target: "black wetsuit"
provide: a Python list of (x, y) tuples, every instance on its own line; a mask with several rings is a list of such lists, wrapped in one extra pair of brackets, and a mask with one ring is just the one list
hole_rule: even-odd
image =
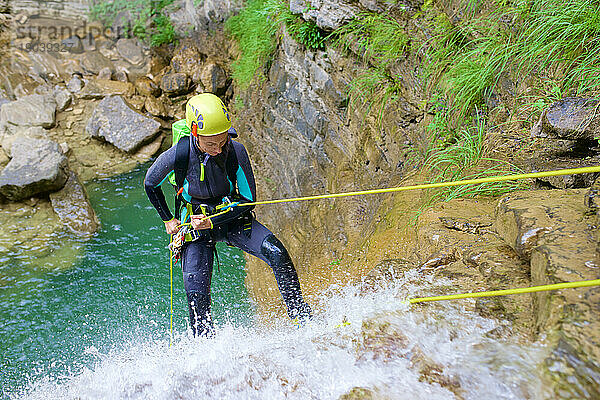
[[(234, 207), (232, 211), (212, 219), (214, 228), (202, 231), (202, 238), (195, 241), (186, 242), (182, 249), (182, 264), (184, 283), (189, 305), (191, 327), (194, 335), (205, 335), (212, 332), (212, 324), (210, 316), (210, 288), (215, 248), (215, 242), (223, 241), (265, 261), (272, 269), (290, 318), (303, 320), (311, 317), (311, 309), (303, 300), (296, 270), (284, 245), (263, 225), (253, 218), (250, 207)], [(194, 143), (194, 139), (190, 141), (189, 165), (183, 187), (183, 197), (186, 202), (192, 204), (193, 214), (201, 214), (201, 203), (213, 207), (221, 202), (224, 196), (235, 196), (243, 202), (251, 202), (256, 200), (256, 190), (254, 177), (247, 152), (241, 143), (229, 139), (218, 156), (211, 156), (200, 151)], [(173, 218), (160, 186), (174, 169), (176, 147), (174, 146), (160, 155), (147, 172), (144, 183), (147, 194), (163, 221), (168, 221)], [(226, 161), (234, 150), (238, 165), (236, 176), (237, 191), (227, 174)], [(179, 219), (183, 222), (188, 218), (185, 206)]]

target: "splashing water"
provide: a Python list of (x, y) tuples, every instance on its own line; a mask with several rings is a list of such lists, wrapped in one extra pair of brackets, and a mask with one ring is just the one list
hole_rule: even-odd
[[(392, 399), (479, 399), (483, 398), (508, 399), (551, 398), (544, 392), (542, 380), (535, 368), (546, 354), (542, 346), (521, 346), (511, 339), (492, 339), (486, 334), (499, 326), (498, 322), (483, 318), (473, 311), (470, 300), (439, 303), (431, 307), (409, 306), (402, 300), (413, 295), (449, 286), (449, 281), (428, 279), (408, 273), (375, 292), (362, 294), (359, 286), (333, 287), (323, 295), (322, 311), (305, 327), (294, 330), (286, 321), (267, 327), (256, 324), (244, 327), (227, 324), (218, 326), (215, 339), (195, 339), (181, 334), (170, 347), (168, 340), (142, 339), (128, 344), (124, 350), (102, 354), (93, 348), (86, 349), (98, 358), (96, 366), (66, 379), (63, 383), (38, 381), (29, 389), (28, 399), (67, 398), (102, 399), (106, 398), (153, 399), (336, 399), (355, 388), (379, 393)], [(379, 321), (383, 324), (370, 331)], [(396, 332), (387, 336), (381, 332)]]

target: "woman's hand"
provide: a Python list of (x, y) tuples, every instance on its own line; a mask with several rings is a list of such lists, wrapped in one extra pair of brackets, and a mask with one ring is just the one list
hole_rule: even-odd
[(192, 215), (191, 218), (191, 226), (196, 230), (201, 230), (208, 229), (212, 228), (212, 224), (210, 220), (211, 219), (206, 218), (206, 216), (202, 214), (197, 214), (199, 215)]
[(172, 220), (164, 222), (167, 234), (171, 235), (177, 233), (179, 230), (180, 221), (176, 218), (173, 218)]

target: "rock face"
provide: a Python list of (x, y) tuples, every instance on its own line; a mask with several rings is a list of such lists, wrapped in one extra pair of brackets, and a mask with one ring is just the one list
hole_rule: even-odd
[(125, 102), (121, 96), (108, 96), (101, 101), (97, 106), (87, 124), (86, 131), (90, 136), (103, 139), (112, 144), (121, 150), (130, 153), (135, 151), (145, 144), (149, 142), (157, 136), (161, 127), (160, 123), (139, 113), (134, 110)]
[[(589, 208), (590, 189), (562, 190), (517, 192), (506, 196), (498, 203), (495, 226), (501, 236), (517, 253), (530, 262), (532, 285), (539, 285), (587, 280), (600, 279), (600, 254), (598, 250), (599, 230), (594, 208)], [(546, 366), (555, 378), (555, 392), (562, 398), (600, 398), (600, 348), (597, 344), (600, 340), (600, 287), (565, 289), (558, 291), (535, 293), (534, 298), (535, 321), (538, 332), (547, 334), (547, 339), (553, 351), (546, 361)]]
[(356, 16), (360, 11), (358, 8), (348, 4), (344, 4), (338, 1), (322, 0), (290, 0), (290, 9), (293, 14), (301, 14), (305, 20), (315, 22), (318, 27), (325, 30), (335, 30)]
[(11, 151), (12, 159), (0, 174), (0, 194), (11, 201), (19, 201), (37, 195), (57, 191), (63, 187), (67, 179), (65, 171), (67, 161), (58, 144), (48, 139), (41, 139), (18, 136), (13, 143)]
[(167, 95), (171, 96), (175, 96), (187, 93), (190, 88), (190, 84), (189, 77), (184, 73), (171, 73), (164, 75), (161, 81), (161, 88)]
[(50, 200), (54, 210), (64, 224), (70, 229), (76, 233), (85, 234), (92, 234), (96, 232), (99, 226), (99, 222), (91, 205), (89, 202), (87, 194), (83, 186), (75, 173), (70, 172), (66, 184), (60, 191), (50, 194)]
[(55, 125), (56, 103), (53, 97), (44, 95), (33, 94), (21, 98), (13, 102), (6, 103), (2, 105), (0, 113), (0, 124), (4, 123), (9, 125), (30, 126), (39, 126), (49, 128)]

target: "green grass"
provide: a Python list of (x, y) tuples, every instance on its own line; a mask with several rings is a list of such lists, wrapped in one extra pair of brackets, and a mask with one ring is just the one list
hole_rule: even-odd
[(153, 46), (159, 46), (165, 43), (171, 43), (176, 41), (177, 37), (170, 19), (162, 13), (163, 9), (173, 3), (174, 0), (117, 0), (113, 1), (102, 1), (92, 6), (89, 12), (90, 19), (100, 21), (106, 26), (112, 27), (119, 12), (124, 11), (128, 11), (131, 16), (133, 25), (131, 34), (141, 40)]
[(432, 21), (432, 28), (436, 34), (430, 43), (427, 75), (442, 85), (454, 111), (453, 119), (458, 123), (477, 107), (483, 109), (486, 100), (494, 91), (503, 75), (512, 73), (518, 76), (536, 75), (543, 71), (551, 70), (560, 71), (561, 92), (581, 95), (600, 89), (600, 5), (596, 2), (577, 0), (566, 2), (555, 0), (517, 0), (510, 2), (502, 2), (490, 13), (470, 18), (463, 18), (458, 24), (453, 24), (443, 14)]
[(233, 78), (243, 90), (247, 88), (259, 69), (267, 64), (276, 47), (276, 34), (282, 21), (281, 16), (287, 10), (287, 6), (281, 0), (250, 0), (244, 9), (237, 15), (230, 17), (226, 23), (226, 28), (237, 42), (241, 53), (240, 57), (232, 64)]
[(358, 51), (362, 53), (362, 58), (371, 65), (379, 67), (386, 67), (402, 58), (406, 53), (410, 41), (402, 24), (388, 14), (361, 13), (354, 19), (347, 24), (336, 30), (333, 35), (337, 37), (336, 44), (348, 50)]
[[(432, 178), (428, 183), (446, 182), (506, 175), (517, 173), (517, 168), (509, 163), (496, 159), (485, 157), (488, 151), (485, 146), (487, 128), (484, 118), (479, 118), (469, 127), (463, 127), (454, 133), (455, 139), (452, 143), (440, 145), (430, 150), (426, 158), (424, 167)], [(448, 201), (459, 197), (492, 196), (497, 196), (524, 186), (521, 182), (508, 182), (485, 183), (474, 185), (466, 185), (430, 190), (428, 194), (426, 204), (433, 204), (440, 201)], [(441, 118), (442, 122), (447, 119)]]
[(360, 54), (364, 62), (364, 67), (362, 72), (357, 75), (349, 85), (350, 105), (354, 107), (361, 107), (366, 115), (375, 111), (377, 123), (381, 123), (386, 107), (392, 104), (399, 98), (401, 86), (401, 77), (391, 73), (389, 67), (400, 59), (404, 57), (408, 50), (410, 41), (402, 24), (392, 17), (386, 14), (361, 13), (354, 19), (334, 32), (331, 36), (336, 38), (334, 43), (340, 48)]
[(300, 17), (291, 14), (288, 2), (281, 0), (250, 0), (238, 15), (233, 16), (228, 19), (225, 26), (227, 30), (237, 42), (241, 55), (232, 65), (233, 73), (233, 78), (242, 89), (247, 88), (255, 77), (262, 78), (258, 71), (262, 68), (268, 66), (277, 44), (277, 33), (281, 27), (285, 25), (292, 38), (309, 49), (324, 49), (327, 36), (313, 21), (305, 21)]

